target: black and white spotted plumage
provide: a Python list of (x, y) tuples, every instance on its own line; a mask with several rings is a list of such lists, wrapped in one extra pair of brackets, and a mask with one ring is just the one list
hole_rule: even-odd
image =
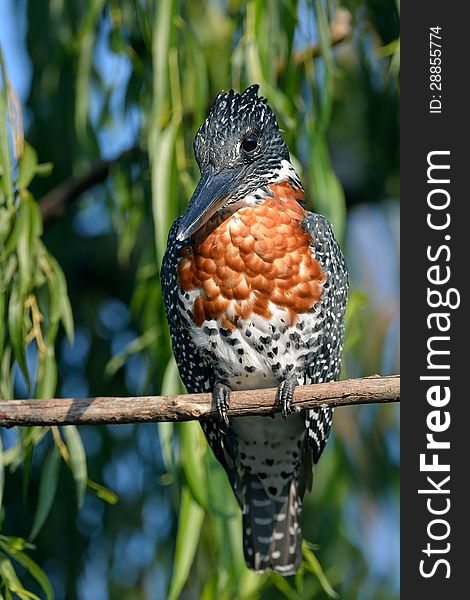
[[(174, 355), (184, 384), (190, 393), (213, 391), (218, 382), (232, 389), (249, 389), (282, 386), (287, 380), (299, 385), (332, 381), (339, 378), (344, 332), (344, 314), (347, 300), (348, 276), (343, 256), (327, 219), (307, 211), (301, 227), (310, 235), (310, 250), (325, 276), (320, 301), (298, 316), (294, 324), (290, 324), (283, 309), (273, 308), (273, 318), (267, 321), (255, 314), (238, 321), (235, 329), (224, 328), (220, 320), (210, 319), (197, 326), (194, 317), (194, 301), (199, 291), (182, 291), (178, 277), (178, 270), (185, 248), (193, 245), (191, 236), (181, 240), (182, 217), (171, 228), (161, 274), (165, 307), (169, 323)], [(301, 538), (300, 519), (304, 490), (311, 487), (313, 464), (319, 460), (328, 438), (332, 420), (332, 411), (326, 408), (292, 413), (285, 418), (278, 414), (273, 417), (244, 417), (231, 419), (227, 427), (223, 421), (206, 421), (202, 426), (215, 455), (224, 468), (243, 512), (244, 552), (247, 564), (257, 572), (271, 568), (284, 575), (295, 573), (301, 561)], [(236, 140), (247, 130), (255, 130), (254, 116), (263, 152), (248, 167), (249, 181), (245, 180), (226, 198), (221, 209), (235, 215), (239, 207), (261, 204), (270, 196), (270, 182), (286, 182), (298, 191), (301, 184), (290, 162), (273, 114), (266, 102), (257, 96), (257, 85), (242, 94), (229, 93), (219, 97), (196, 138), (196, 156), (202, 172), (210, 162), (213, 172), (237, 169), (237, 153), (243, 155)], [(217, 105), (223, 105), (218, 114)]]

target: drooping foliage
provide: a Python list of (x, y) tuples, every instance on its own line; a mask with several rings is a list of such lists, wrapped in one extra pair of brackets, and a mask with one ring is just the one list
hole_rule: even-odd
[[(0, 390), (1, 398), (175, 393), (183, 391), (171, 353), (161, 296), (159, 270), (171, 221), (184, 209), (198, 178), (191, 140), (220, 89), (242, 89), (256, 81), (274, 109), (305, 187), (310, 206), (333, 221), (338, 239), (344, 239), (348, 211), (362, 201), (372, 204), (398, 196), (398, 11), (394, 0), (298, 1), (107, 0), (25, 0), (12, 13), (28, 33), (18, 44), (22, 53), (6, 63), (0, 54)], [(304, 512), (304, 565), (297, 576), (287, 579), (268, 574), (257, 576), (246, 569), (242, 558), (240, 514), (224, 475), (208, 448), (197, 423), (100, 427), (36, 427), (1, 432), (0, 443), (0, 598), (223, 598), (358, 598), (398, 598), (396, 537), (398, 509), (397, 411), (392, 407), (337, 410), (334, 436), (315, 476), (314, 494), (306, 496)], [(366, 296), (354, 283), (348, 313), (345, 375), (361, 375), (380, 370), (390, 315), (381, 315), (380, 327), (370, 328)], [(19, 98), (13, 86), (14, 72), (27, 65), (31, 74), (28, 90)]]

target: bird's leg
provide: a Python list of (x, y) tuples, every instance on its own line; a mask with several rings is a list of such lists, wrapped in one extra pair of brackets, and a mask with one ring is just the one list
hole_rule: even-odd
[(296, 377), (292, 375), (288, 375), (285, 379), (282, 380), (278, 387), (277, 401), (281, 406), (283, 418), (287, 418), (287, 415), (293, 412), (292, 403), (295, 388), (298, 383)]
[(227, 414), (229, 408), (230, 400), (230, 395), (231, 389), (227, 384), (220, 382), (216, 382), (212, 393), (213, 401), (214, 401), (220, 418), (227, 427), (229, 426), (229, 420)]

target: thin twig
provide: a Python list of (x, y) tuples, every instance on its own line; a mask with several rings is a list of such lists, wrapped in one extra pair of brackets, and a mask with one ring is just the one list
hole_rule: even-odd
[(70, 204), (79, 198), (79, 196), (96, 185), (105, 181), (109, 174), (110, 169), (113, 165), (125, 160), (135, 155), (139, 149), (137, 146), (125, 151), (113, 159), (107, 160), (99, 160), (80, 176), (72, 177), (51, 190), (39, 202), (39, 206), (44, 223), (46, 224), (54, 219), (62, 216)]
[[(351, 37), (352, 33), (351, 16), (350, 12), (344, 7), (340, 7), (335, 11), (333, 19), (330, 25), (330, 42), (332, 46), (339, 44)], [(292, 54), (292, 63), (296, 68), (300, 68), (309, 62), (321, 56), (321, 50), (320, 43), (318, 42), (305, 48), (297, 50)], [(279, 78), (288, 66), (285, 61), (281, 60), (276, 64), (276, 71)]]
[[(217, 413), (210, 394), (190, 394), (167, 397), (157, 396), (135, 397), (100, 397), (83, 399), (65, 398), (46, 400), (20, 400), (0, 401), (0, 426), (10, 427), (14, 426), (84, 424), (110, 424), (157, 421), (183, 421), (216, 417)], [(298, 386), (295, 391), (293, 404), (296, 409), (342, 406), (364, 404), (398, 402), (400, 398), (400, 376), (383, 377), (373, 376), (369, 377), (314, 385)], [(232, 392), (228, 416), (268, 415), (279, 412), (280, 408), (276, 400), (276, 389), (262, 389)]]

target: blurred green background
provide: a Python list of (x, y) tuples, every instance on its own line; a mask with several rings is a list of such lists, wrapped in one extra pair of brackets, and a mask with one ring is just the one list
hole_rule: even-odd
[[(399, 126), (399, 7), (394, 0), (295, 1), (59, 0), (2, 0), (0, 7), (0, 323), (0, 394), (3, 398), (106, 395), (169, 394), (182, 390), (171, 354), (160, 291), (159, 268), (171, 221), (185, 209), (198, 178), (191, 142), (217, 92), (233, 87), (239, 91), (256, 81), (274, 109), (307, 192), (308, 207), (328, 216), (345, 251), (352, 280), (343, 377), (399, 373)], [(241, 518), (224, 475), (208, 450), (197, 423), (1, 430), (0, 463), (0, 598), (115, 599), (329, 598), (387, 600), (399, 598), (399, 419), (397, 406), (366, 406), (336, 410), (333, 433), (315, 474), (314, 489), (304, 500), (305, 565), (295, 577), (256, 576), (244, 567), (241, 546)]]

